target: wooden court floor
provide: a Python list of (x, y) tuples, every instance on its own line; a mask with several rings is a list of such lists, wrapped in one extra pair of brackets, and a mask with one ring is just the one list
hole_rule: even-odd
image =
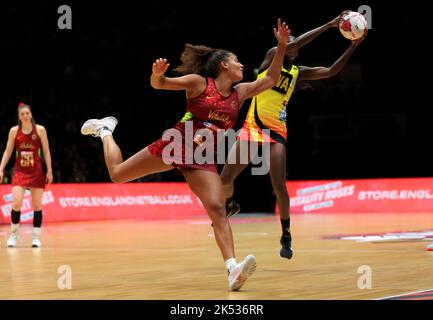
[[(43, 227), (42, 248), (36, 249), (31, 248), (31, 227), (27, 224), (22, 226), (20, 239), (16, 248), (6, 248), (9, 226), (0, 226), (0, 299), (235, 299), (375, 299), (423, 290), (433, 289), (433, 252), (424, 251), (428, 241), (390, 242), (375, 243), (323, 238), (334, 235), (369, 234), (399, 231), (418, 231), (433, 230), (433, 214), (406, 213), (401, 214), (292, 214), (292, 227), (294, 254), (292, 260), (279, 258), (279, 221), (272, 215), (241, 215), (232, 219), (232, 226), (238, 260), (251, 253), (257, 257), (257, 270), (240, 292), (228, 292), (226, 272), (207, 217), (184, 221), (113, 221), (47, 224)], [(358, 273), (359, 266), (368, 266), (371, 271), (371, 289), (359, 289), (358, 281), (362, 274)], [(65, 288), (67, 274), (72, 289)]]

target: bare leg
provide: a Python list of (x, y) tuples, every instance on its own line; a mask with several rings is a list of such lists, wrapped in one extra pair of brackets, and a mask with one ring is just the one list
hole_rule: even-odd
[(280, 214), (281, 219), (289, 219), (290, 200), (286, 186), (286, 149), (284, 144), (278, 143), (271, 144), (270, 167), (270, 174), (273, 187), (275, 193), (277, 198), (277, 202)]
[(221, 180), (217, 173), (201, 170), (192, 169), (184, 171), (184, 175), (191, 189), (199, 198), (202, 202), (209, 216), (213, 223), (216, 241), (218, 245), (224, 260), (225, 261), (230, 258), (235, 258), (232, 230), (231, 229), (228, 218), (226, 216), (225, 203), (225, 199)]
[(35, 211), (41, 211), (42, 209), (42, 201), (43, 197), (44, 189), (40, 188), (31, 188), (32, 204), (34, 212)]
[(21, 186), (12, 186), (12, 202), (11, 225), (11, 234), (7, 242), (8, 247), (15, 247), (18, 238), (20, 218), (20, 213), (24, 198), (25, 188)]
[(20, 186), (16, 186), (12, 187), (12, 209), (15, 211), (20, 211), (23, 203), (24, 194), (25, 192), (25, 188)]
[(41, 245), (40, 239), (42, 222), (43, 217), (42, 214), (42, 204), (44, 189), (40, 188), (32, 188), (31, 190), (32, 202), (34, 212), (33, 223), (33, 232), (32, 247), (40, 247)]
[(291, 259), (293, 255), (293, 251), (291, 247), (292, 237), (291, 239), (290, 224), (290, 217), (289, 213), (290, 207), (290, 201), (286, 185), (286, 152), (285, 145), (278, 143), (271, 144), (270, 172), (273, 188), (277, 198), (277, 201), (281, 219), (282, 233), (280, 240), (281, 247), (280, 252), (280, 256), (284, 258)]
[(103, 138), (103, 146), (105, 162), (111, 178), (113, 182), (121, 183), (133, 180), (150, 174), (167, 171), (173, 169), (173, 166), (165, 164), (161, 158), (153, 156), (148, 150), (147, 147), (138, 152), (125, 161), (123, 159), (120, 148), (119, 148), (111, 135), (108, 135)]
[[(221, 174), (221, 178), (224, 190), (225, 198), (228, 199), (232, 197), (234, 192), (234, 181), (237, 177), (248, 165), (248, 163), (241, 163), (240, 155), (242, 150), (243, 152), (248, 150), (248, 141), (241, 141), (237, 140), (230, 150), (227, 160), (222, 170)], [(236, 163), (228, 163), (228, 159), (236, 159)], [(251, 160), (248, 152), (248, 162)], [(240, 147), (243, 143), (242, 148)]]

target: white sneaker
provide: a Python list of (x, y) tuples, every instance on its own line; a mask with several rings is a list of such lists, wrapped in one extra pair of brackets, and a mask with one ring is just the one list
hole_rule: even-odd
[(239, 290), (244, 284), (249, 277), (255, 272), (256, 268), (256, 258), (252, 255), (248, 255), (243, 261), (237, 264), (233, 267), (228, 276), (230, 290), (235, 291)]
[(106, 128), (112, 132), (113, 132), (118, 122), (118, 120), (111, 116), (110, 117), (106, 117), (102, 119), (90, 119), (86, 121), (83, 125), (81, 129), (81, 133), (84, 135), (90, 135), (90, 134), (95, 137), (99, 137), (100, 135), (101, 129)]
[(37, 237), (33, 237), (32, 242), (32, 247), (35, 248), (39, 248), (41, 245), (40, 239)]
[(10, 247), (15, 247), (18, 239), (18, 234), (16, 233), (11, 233), (11, 234), (7, 242), (7, 246)]

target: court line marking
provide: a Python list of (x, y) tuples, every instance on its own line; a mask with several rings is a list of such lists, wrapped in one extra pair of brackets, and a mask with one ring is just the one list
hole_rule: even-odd
[(415, 294), (422, 293), (430, 291), (433, 291), (433, 289), (426, 289), (424, 290), (412, 292), (409, 292), (397, 295), (390, 296), (384, 297), (373, 299), (374, 300), (384, 300), (394, 298), (401, 297), (409, 295), (413, 295)]
[[(236, 236), (265, 236), (270, 235), (266, 232), (246, 232), (242, 233), (236, 233)], [(209, 237), (215, 237), (213, 233), (209, 233), (208, 236)]]
[[(59, 247), (48, 247), (44, 246), (43, 248), (31, 248), (30, 246), (22, 247), (18, 246), (14, 248), (4, 248), (3, 253), (8, 254), (14, 252), (18, 253), (19, 251), (40, 253), (44, 251), (85, 251), (108, 252), (128, 252), (155, 251), (162, 251), (160, 250), (169, 251), (194, 251), (201, 252), (205, 251), (208, 252), (208, 248), (199, 249), (195, 248), (175, 248), (171, 247), (147, 248), (101, 248)], [(371, 253), (372, 251), (371, 249), (363, 250), (347, 250), (331, 249), (327, 250), (321, 249), (299, 249), (294, 252), (302, 252), (325, 253), (345, 253), (350, 252), (367, 253)], [(373, 250), (376, 253), (413, 253), (418, 251), (410, 250)], [(264, 251), (265, 249), (261, 250), (256, 251)]]

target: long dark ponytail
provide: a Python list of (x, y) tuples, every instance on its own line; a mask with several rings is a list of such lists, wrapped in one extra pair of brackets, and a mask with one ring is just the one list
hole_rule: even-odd
[(216, 78), (220, 70), (220, 63), (228, 58), (230, 54), (230, 52), (226, 50), (218, 49), (213, 49), (209, 47), (202, 45), (193, 45), (187, 43), (181, 56), (181, 60), (182, 64), (175, 68), (174, 71), (183, 74), (198, 74), (202, 76), (207, 77)]

